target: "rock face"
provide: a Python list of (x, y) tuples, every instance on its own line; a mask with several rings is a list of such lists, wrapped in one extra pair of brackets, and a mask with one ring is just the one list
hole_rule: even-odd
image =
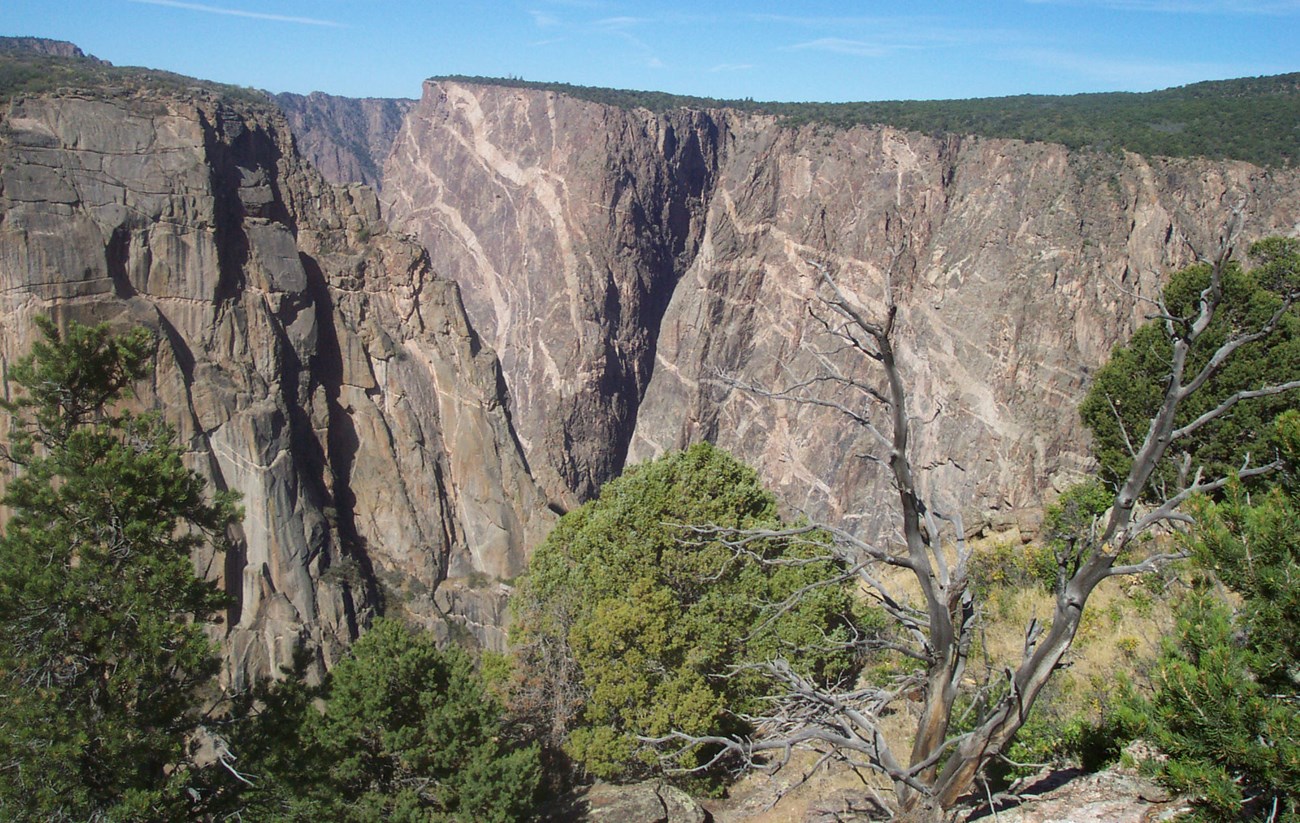
[(468, 325), (456, 283), (435, 276), (423, 248), (388, 231), (369, 188), (330, 186), (295, 153), (284, 118), (268, 104), (236, 103), (199, 90), (185, 96), (141, 89), (16, 98), (0, 113), (0, 370), (29, 349), (34, 315), (150, 326), (161, 340), (155, 377), (138, 401), (163, 410), (189, 448), (191, 464), (217, 487), (240, 491), (246, 517), (231, 553), (194, 558), (197, 568), (235, 596), (218, 633), (227, 649), (226, 679), (234, 686), (290, 663), (295, 647), (306, 645), (327, 666), (381, 602), (445, 632), (459, 622), (489, 645), (501, 646), (502, 579), (516, 575), (553, 518), (533, 485), (511, 430), (496, 357)]
[[(964, 513), (967, 530), (1034, 526), (1044, 495), (1088, 470), (1087, 443), (1074, 411), (1091, 373), (1143, 317), (1138, 295), (1155, 295), (1163, 276), (1213, 251), (1232, 209), (1241, 210), (1244, 239), (1300, 229), (1300, 175), (1232, 163), (1071, 152), (1060, 146), (958, 136), (934, 137), (883, 128), (784, 128), (769, 117), (725, 111), (629, 111), (538, 91), (431, 81), (397, 137), (385, 167), (384, 194), (389, 220), (423, 240), (438, 270), (461, 284), (471, 321), (501, 358), (515, 423), (534, 474), (554, 501), (567, 503), (588, 495), (625, 463), (708, 438), (753, 463), (792, 507), (874, 536), (890, 528), (886, 479), (868, 457), (879, 451), (867, 435), (830, 410), (771, 400), (733, 387), (736, 382), (775, 390), (805, 380), (818, 369), (810, 350), (828, 344), (811, 315), (821, 266), (867, 307), (880, 307), (888, 282), (900, 304), (898, 342), (919, 428), (917, 463), (938, 506)], [(862, 364), (834, 355), (845, 372), (863, 375)]]
[[(384, 195), (391, 221), (418, 235), (429, 251), (387, 227), (370, 188), (330, 185), (298, 154), (285, 117), (268, 103), (173, 84), (5, 98), (0, 122), (0, 370), (29, 348), (33, 315), (151, 325), (161, 340), (156, 378), (139, 399), (164, 410), (213, 486), (241, 491), (247, 516), (230, 555), (195, 557), (196, 566), (235, 595), (222, 626), (231, 683), (275, 671), (303, 644), (326, 666), (380, 605), (449, 632), (457, 626), (500, 648), (506, 588), (560, 510), (591, 494), (626, 463), (707, 437), (754, 463), (793, 507), (875, 536), (887, 530), (888, 492), (866, 436), (826, 410), (765, 399), (733, 384), (780, 388), (815, 372), (817, 266), (870, 307), (879, 307), (887, 282), (900, 303), (899, 338), (926, 485), (943, 506), (965, 513), (969, 530), (1032, 524), (1046, 490), (1088, 469), (1086, 443), (1073, 412), (1091, 371), (1134, 326), (1163, 274), (1214, 248), (1227, 212), (1240, 209), (1245, 237), (1300, 230), (1300, 175), (1239, 164), (1072, 153), (1057, 146), (874, 130), (785, 129), (770, 118), (724, 111), (631, 112), (546, 92), (431, 82), (386, 149), (402, 103), (302, 98), (299, 141), (352, 178), (385, 156)], [(349, 129), (361, 135), (352, 149), (332, 148)]]
[(598, 784), (586, 790), (580, 805), (585, 806), (580, 818), (591, 823), (705, 823), (710, 819), (704, 809), (683, 791), (667, 784), (651, 781), (624, 786)]
[(299, 143), (299, 150), (329, 182), (339, 184), (359, 182), (378, 190), (382, 185), (383, 163), (407, 113), (415, 104), (414, 100), (372, 98), (358, 99), (341, 97), (314, 92), (306, 96), (286, 93), (275, 95), (274, 100), (284, 112)]
[(593, 104), (558, 95), (447, 84), (427, 84), (425, 97), (407, 119), (385, 167), (392, 215), (429, 247), (435, 269), (462, 284), (473, 324), (501, 351), (519, 434), (535, 473), (553, 499), (567, 503), (589, 495), (621, 469), (637, 423), (637, 413), (653, 371), (659, 327), (676, 284), (697, 255), (718, 164), (719, 135), (712, 120), (698, 112), (681, 112), (662, 118)]
[(1050, 774), (1031, 781), (1022, 789), (1023, 801), (1017, 805), (999, 808), (996, 813), (985, 810), (968, 818), (971, 822), (978, 820), (987, 823), (1056, 823), (1063, 820), (1072, 823), (1153, 823), (1178, 819), (1194, 810), (1186, 798), (1174, 795), (1133, 770), (1117, 766), (1060, 783)]
[(0, 37), (0, 54), (24, 54), (39, 55), (68, 58), (83, 58), (93, 60), (98, 63), (104, 62), (92, 57), (88, 58), (80, 48), (71, 42), (35, 37)]

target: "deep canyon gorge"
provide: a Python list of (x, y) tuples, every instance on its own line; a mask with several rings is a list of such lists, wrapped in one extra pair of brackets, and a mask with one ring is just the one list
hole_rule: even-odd
[(1242, 240), (1300, 231), (1300, 172), (1231, 161), (1162, 158), (955, 134), (923, 134), (884, 127), (786, 126), (773, 116), (723, 109), (629, 110), (547, 91), (432, 79), (419, 102), (225, 94), (204, 86), (75, 87), (8, 98), (0, 121), (0, 370), (31, 348), (34, 315), (150, 326), (161, 339), (155, 379), (138, 396), (177, 427), (192, 464), (217, 488), (240, 491), (246, 515), (233, 552), (195, 558), (196, 568), (236, 597), (221, 626), (226, 682), (237, 685), (287, 666), (301, 647), (327, 667), (376, 610), (400, 611), (446, 634), (467, 631), (486, 647), (502, 649), (508, 588), (559, 514), (588, 498), (626, 465), (707, 438), (753, 464), (790, 510), (875, 538), (889, 536), (888, 479), (869, 458), (874, 444), (833, 410), (792, 404), (741, 389), (792, 385), (816, 369), (809, 305), (822, 267), (869, 308), (891, 287), (900, 302), (898, 343), (920, 426), (916, 458), (926, 490), (962, 516), (968, 532), (1034, 533), (1045, 499), (1093, 469), (1076, 409), (1092, 373), (1145, 316), (1166, 275), (1213, 251), (1235, 212)]

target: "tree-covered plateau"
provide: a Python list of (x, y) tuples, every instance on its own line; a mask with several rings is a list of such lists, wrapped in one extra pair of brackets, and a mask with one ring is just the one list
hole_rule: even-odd
[(1072, 149), (1125, 150), (1149, 156), (1194, 157), (1241, 160), (1263, 166), (1295, 165), (1300, 151), (1295, 125), (1300, 121), (1300, 73), (1281, 75), (1205, 82), (1145, 93), (1100, 93), (1059, 96), (1033, 95), (957, 100), (820, 103), (713, 99), (644, 91), (635, 91), (496, 78), (452, 76), (437, 79), (554, 91), (579, 99), (628, 108), (644, 108), (657, 113), (679, 108), (724, 108), (776, 115), (786, 126), (821, 125), (836, 128), (883, 125), (929, 134), (973, 135), (1062, 144)]

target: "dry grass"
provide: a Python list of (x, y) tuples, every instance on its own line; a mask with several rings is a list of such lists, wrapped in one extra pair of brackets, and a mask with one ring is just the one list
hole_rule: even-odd
[[(1060, 719), (1079, 717), (1091, 722), (1099, 721), (1122, 676), (1139, 678), (1158, 653), (1160, 641), (1173, 625), (1171, 602), (1164, 578), (1150, 576), (1138, 578), (1115, 578), (1100, 585), (1088, 602), (1082, 625), (1063, 668), (1058, 671), (1033, 711), (1039, 716)], [(806, 751), (777, 776), (752, 775), (735, 784), (728, 799), (707, 804), (718, 823), (741, 820), (771, 823), (832, 819), (850, 803), (861, 809), (872, 787), (884, 798), (893, 794), (888, 782), (878, 775), (863, 774), (839, 764), (803, 779), (816, 757)], [(1046, 626), (1052, 615), (1056, 599), (1033, 577), (1030, 561), (1017, 569), (1014, 564), (1043, 550), (1017, 541), (987, 541), (975, 549), (982, 561), (1013, 564), (983, 586), (978, 636), (969, 667), (967, 685), (973, 693), (983, 683), (997, 681), (1006, 666), (1015, 666), (1021, 660), (1026, 629), (1034, 619)], [(886, 735), (897, 753), (908, 751), (918, 706), (899, 705), (899, 711), (886, 719)], [(907, 589), (911, 577), (905, 572), (888, 582), (897, 589)]]
[[(1138, 677), (1157, 656), (1161, 639), (1173, 626), (1172, 607), (1166, 592), (1152, 586), (1147, 579), (1119, 578), (1103, 582), (1088, 601), (1079, 632), (1062, 668), (1055, 675), (1044, 706), (1041, 700), (1035, 711), (1049, 710), (1060, 716), (1083, 714), (1096, 722), (1121, 676)], [(1002, 665), (1014, 665), (1021, 659), (1026, 627), (1036, 618), (1042, 626), (1049, 622), (1054, 608), (1054, 596), (1037, 587), (996, 586), (989, 593), (980, 633), (980, 647), (974, 657), (996, 672)]]
[(789, 765), (776, 775), (752, 774), (737, 782), (732, 788), (727, 799), (702, 802), (717, 823), (801, 823), (821, 819), (843, 819), (839, 816), (850, 810), (862, 811), (868, 806), (872, 790), (884, 797), (889, 797), (892, 792), (887, 780), (877, 775), (835, 763), (809, 774), (818, 756), (809, 750), (796, 753)]

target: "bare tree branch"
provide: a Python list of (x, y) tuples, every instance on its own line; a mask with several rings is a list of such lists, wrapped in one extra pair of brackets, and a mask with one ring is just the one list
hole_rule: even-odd
[[(867, 433), (882, 450), (880, 456), (862, 455), (887, 467), (897, 503), (898, 539), (869, 544), (846, 530), (828, 526), (742, 533), (702, 532), (741, 553), (759, 539), (808, 539), (818, 529), (829, 536), (841, 570), (825, 582), (834, 586), (852, 577), (895, 623), (893, 636), (854, 639), (865, 649), (887, 649), (923, 663), (923, 670), (902, 675), (889, 687), (822, 688), (797, 673), (782, 659), (758, 667), (778, 688), (762, 710), (742, 717), (754, 731), (749, 737), (694, 736), (678, 732), (644, 741), (652, 745), (717, 746), (719, 755), (771, 769), (785, 765), (797, 747), (818, 747), (820, 764), (828, 750), (887, 777), (894, 785), (899, 813), (937, 821), (975, 786), (981, 768), (1004, 752), (1053, 674), (1063, 665), (1093, 590), (1109, 577), (1148, 573), (1184, 556), (1182, 552), (1159, 552), (1119, 566), (1116, 560), (1138, 536), (1160, 524), (1183, 524), (1191, 519), (1181, 508), (1192, 496), (1220, 491), (1230, 479), (1193, 477), (1148, 509), (1138, 510), (1139, 499), (1151, 492), (1152, 478), (1176, 441), (1187, 438), (1245, 401), (1300, 390), (1300, 380), (1238, 391), (1182, 427), (1175, 424), (1179, 409), (1246, 346), (1276, 332), (1295, 300), (1290, 296), (1260, 327), (1231, 335), (1189, 379), (1189, 360), (1224, 305), (1224, 279), (1237, 229), (1230, 224), (1210, 265), (1209, 280), (1188, 317), (1173, 316), (1163, 298), (1133, 297), (1154, 306), (1171, 348), (1167, 378), (1157, 407), (1139, 441), (1111, 405), (1132, 463), (1105, 516), (1070, 535), (1058, 557), (1056, 602), (1050, 619), (1027, 625), (1019, 660), (1005, 668), (998, 690), (981, 692), (969, 732), (951, 733), (954, 708), (971, 651), (977, 608), (968, 577), (972, 553), (959, 515), (929, 501), (917, 486), (910, 427), (921, 420), (909, 413), (905, 376), (893, 341), (901, 315), (892, 290), (906, 247), (893, 248), (885, 273), (881, 307), (871, 312), (858, 303), (825, 263), (806, 261), (816, 283), (815, 305), (808, 311), (814, 328), (833, 343), (821, 348), (805, 340), (815, 374), (792, 378), (783, 389), (767, 389), (724, 378), (724, 383), (762, 397), (837, 412)], [(894, 754), (880, 719), (905, 700), (918, 714), (906, 762)], [(819, 586), (813, 583), (771, 607), (773, 620)], [(1278, 469), (1278, 461), (1242, 466), (1237, 475), (1245, 479)], [(905, 571), (906, 584), (881, 578), (882, 566)], [(1192, 465), (1185, 452), (1180, 479), (1185, 482)], [(857, 366), (872, 369), (879, 377), (863, 377)], [(852, 368), (842, 365), (845, 356), (859, 359)]]
[(1204, 413), (1186, 425), (1170, 433), (1170, 442), (1176, 441), (1197, 431), (1207, 424), (1220, 418), (1242, 401), (1272, 396), (1300, 389), (1300, 380), (1296, 380), (1252, 390), (1245, 390), (1237, 392), (1226, 399), (1214, 408)]

